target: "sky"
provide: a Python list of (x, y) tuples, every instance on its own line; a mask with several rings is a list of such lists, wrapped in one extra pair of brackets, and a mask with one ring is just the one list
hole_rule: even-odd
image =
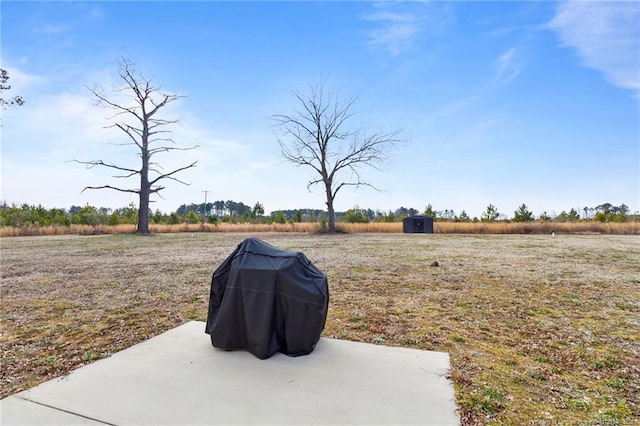
[(303, 208), (326, 209), (323, 187), (306, 185), (316, 177), (311, 169), (284, 162), (277, 139), (283, 135), (272, 119), (275, 114), (290, 114), (298, 108), (293, 93), (308, 94), (311, 86), (320, 81), (341, 100), (356, 99), (347, 128), (372, 133), (400, 130), (405, 143), (389, 148), (387, 163), (380, 169), (362, 169), (362, 177), (379, 189), (346, 187), (336, 195), (336, 211), (358, 207), (384, 211), (407, 208), (463, 211), (478, 218), (490, 203), (508, 218), (523, 202), (536, 216), (609, 203), (640, 211), (640, 2), (405, 1), (249, 2), (198, 1), (34, 2), (1, 1), (1, 67), (9, 71), (11, 89), (2, 93), (3, 98), (22, 95), (26, 105), (2, 111), (1, 201), (65, 208), (87, 204), (116, 208), (138, 203), (137, 195), (110, 190), (84, 190), (85, 186), (111, 185), (137, 189), (138, 181), (113, 178), (113, 169), (88, 168), (71, 160), (103, 160), (126, 167), (139, 168), (139, 157), (124, 133), (114, 128), (113, 110), (97, 105), (90, 89), (102, 89), (114, 99), (126, 101), (119, 92), (118, 59), (125, 58), (163, 91), (184, 96), (161, 110), (161, 118), (178, 120), (170, 135), (179, 147), (199, 146), (195, 149), (154, 156), (165, 172), (197, 161), (197, 166), (175, 176), (190, 185), (165, 180), (166, 187), (150, 206), (170, 213), (183, 204), (220, 200), (263, 204), (266, 211)]

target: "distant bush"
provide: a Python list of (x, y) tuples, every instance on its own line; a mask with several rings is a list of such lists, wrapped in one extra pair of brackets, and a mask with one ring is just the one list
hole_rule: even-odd
[(364, 215), (361, 209), (355, 208), (357, 209), (351, 209), (346, 211), (344, 217), (344, 221), (348, 223), (367, 223), (369, 222), (369, 218)]

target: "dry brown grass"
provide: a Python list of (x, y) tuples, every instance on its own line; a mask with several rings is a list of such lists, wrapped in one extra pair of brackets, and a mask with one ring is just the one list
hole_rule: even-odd
[(235, 224), (231, 223), (210, 224), (191, 224), (169, 225), (150, 225), (150, 231), (154, 233), (168, 233), (191, 232), (221, 232), (225, 233), (229, 232), (250, 233), (279, 232), (293, 232), (297, 233), (316, 232), (320, 229), (320, 225), (315, 223), (306, 223), (264, 224), (242, 223)]
[[(524, 223), (446, 222), (434, 222), (434, 232), (444, 234), (550, 234), (554, 232), (558, 234), (595, 234), (640, 235), (640, 222), (614, 223), (584, 222), (571, 223), (535, 222)], [(149, 228), (151, 233), (214, 232), (232, 232), (247, 233), (280, 232), (313, 233), (322, 232), (322, 224), (303, 222), (305, 223), (267, 224), (254, 224), (250, 223), (238, 224), (229, 223), (211, 224), (179, 224), (175, 225), (151, 224)], [(70, 234), (83, 235), (112, 234), (125, 234), (135, 232), (135, 225), (119, 225), (113, 226), (99, 225), (95, 226), (81, 225), (72, 225), (68, 227), (60, 226), (49, 226), (45, 227), (33, 226), (20, 228), (10, 227), (0, 227), (0, 237), (33, 236), (62, 235)], [(338, 229), (345, 233), (402, 233), (403, 227), (401, 222), (385, 223), (372, 222), (368, 223), (337, 223)]]
[[(542, 418), (564, 424), (629, 424), (640, 416), (640, 243), (636, 236), (590, 235), (418, 235), (371, 233), (333, 235), (316, 235), (285, 232), (256, 235), (277, 247), (302, 251), (329, 277), (331, 304), (324, 336), (365, 342), (450, 352), (453, 379), (463, 424), (530, 424)], [(210, 274), (248, 234), (195, 232), (144, 237), (132, 235), (23, 237), (1, 239), (2, 271), (2, 296), (0, 304), (2, 355), (2, 397), (14, 393), (113, 353), (190, 320), (206, 320)]]
[(553, 232), (556, 234), (603, 234), (626, 235), (640, 235), (640, 222), (612, 223), (588, 222), (565, 222), (561, 223), (553, 222), (545, 222), (505, 223), (501, 222), (493, 223), (477, 222), (479, 223), (457, 222), (434, 222), (434, 233), (463, 234), (550, 234)]

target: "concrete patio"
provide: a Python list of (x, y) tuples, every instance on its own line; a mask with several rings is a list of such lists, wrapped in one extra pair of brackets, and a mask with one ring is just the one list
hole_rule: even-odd
[(450, 368), (448, 354), (322, 338), (311, 355), (293, 358), (279, 354), (262, 361), (245, 351), (224, 351), (213, 348), (204, 330), (205, 323), (193, 321), (106, 358), (78, 369), (69, 374), (0, 400), (0, 424), (5, 425), (67, 425), (88, 424), (129, 425), (255, 425), (259, 424), (290, 425), (394, 424), (459, 425), (452, 384), (446, 377)]

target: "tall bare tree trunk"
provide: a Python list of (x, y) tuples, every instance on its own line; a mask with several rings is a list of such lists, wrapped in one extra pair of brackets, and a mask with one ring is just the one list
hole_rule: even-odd
[(148, 217), (151, 185), (150, 185), (148, 177), (149, 157), (146, 149), (142, 149), (142, 168), (140, 176), (140, 181), (139, 202), (137, 228), (136, 233), (141, 234), (149, 234)]
[(333, 203), (334, 199), (332, 191), (331, 185), (326, 185), (326, 193), (327, 201), (326, 201), (328, 217), (328, 233), (336, 233), (335, 217), (335, 213)]
[(148, 218), (149, 214), (149, 206), (151, 187), (149, 180), (149, 164), (150, 160), (149, 149), (149, 115), (146, 109), (146, 104), (142, 102), (141, 109), (143, 118), (142, 123), (142, 130), (140, 143), (141, 161), (139, 200), (137, 230), (135, 231), (139, 234), (149, 234)]
[[(136, 233), (141, 234), (150, 234), (149, 229), (148, 214), (149, 212), (148, 208), (138, 208), (138, 215), (137, 228)], [(149, 201), (149, 191), (140, 191), (139, 199), (140, 205), (148, 205)]]

